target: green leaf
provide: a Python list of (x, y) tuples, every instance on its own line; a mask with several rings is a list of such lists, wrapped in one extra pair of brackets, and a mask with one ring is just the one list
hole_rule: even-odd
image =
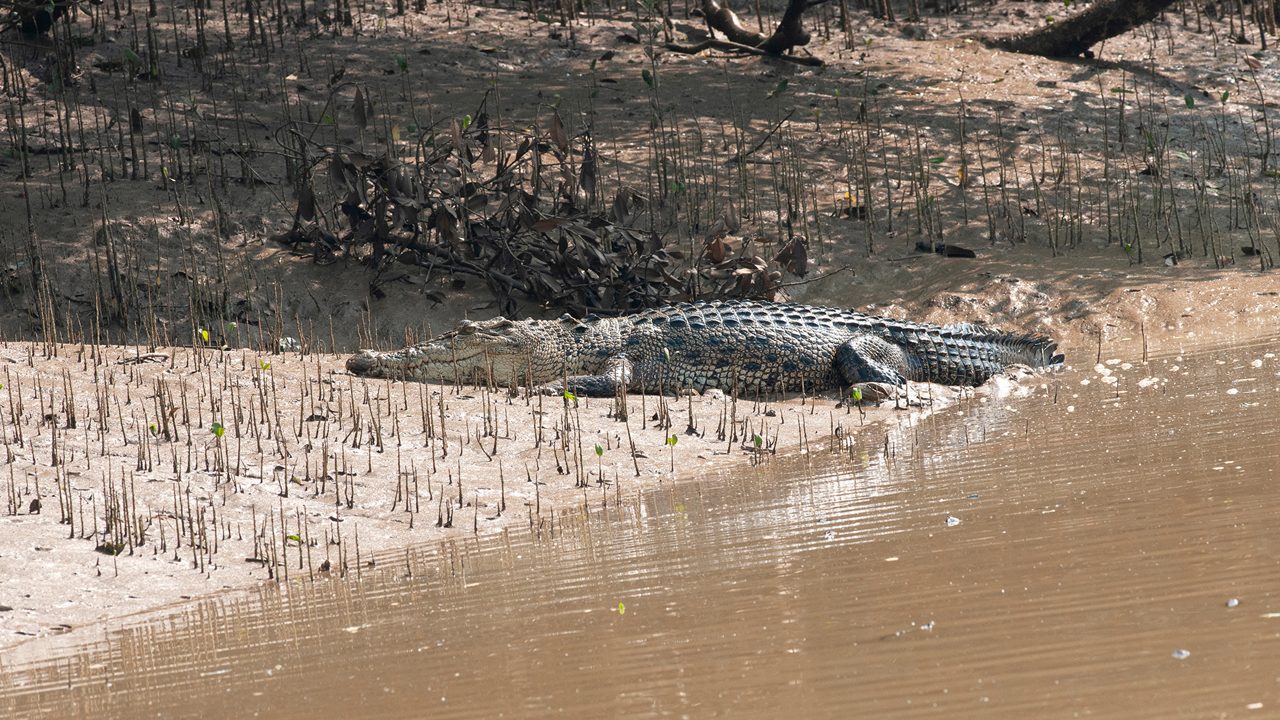
[(408, 68), (408, 61), (407, 56), (403, 55), (398, 55), (396, 59), (398, 67), (402, 73), (407, 72)]
[(260, 359), (259, 364), (261, 370), (269, 370), (271, 367), (271, 363)]
[(297, 543), (301, 543), (302, 539), (299, 535), (295, 534), (290, 534), (286, 536), (286, 539)]
[(946, 156), (937, 156), (929, 159), (929, 162), (933, 164), (941, 164), (946, 160)]
[(754, 445), (756, 449), (760, 449), (763, 443), (763, 439), (758, 433), (753, 435), (752, 440)]
[(210, 339), (210, 335), (207, 329), (200, 328), (199, 335), (203, 342), (208, 343)]
[(654, 83), (652, 73), (647, 69), (642, 69), (642, 78), (646, 85), (653, 88)]
[(1195, 104), (1195, 97), (1189, 93), (1184, 96), (1184, 102), (1187, 108), (1194, 108)]
[(786, 90), (788, 86), (788, 80), (785, 78), (781, 78), (772, 90), (767, 94), (766, 99), (771, 99), (777, 96)]
[(214, 422), (211, 426), (211, 431), (215, 436), (219, 438), (223, 437), (225, 430), (224, 426), (218, 422)]
[(463, 116), (462, 123), (462, 130), (467, 130), (473, 122), (473, 119), (471, 115), (468, 114)]
[(598, 457), (602, 457), (604, 453), (604, 448), (598, 443), (594, 445), (595, 453)]
[(1230, 96), (1230, 90), (1224, 90), (1220, 96), (1220, 101), (1222, 104), (1226, 104)]
[(148, 428), (152, 435), (157, 435), (158, 431), (157, 425), (153, 423), (149, 424)]
[(575, 394), (567, 390), (562, 392), (565, 400), (572, 401), (578, 400)]
[(227, 328), (229, 331), (234, 332), (238, 329), (238, 323), (233, 321), (233, 322), (228, 323)]
[(851, 396), (855, 402), (861, 402), (863, 398), (863, 394), (861, 388), (857, 387), (853, 387), (851, 392)]
[(669, 446), (674, 447), (678, 442), (678, 437), (674, 434), (667, 437), (665, 442)]
[(620, 601), (617, 607), (619, 615), (624, 615), (626, 610), (624, 603)]

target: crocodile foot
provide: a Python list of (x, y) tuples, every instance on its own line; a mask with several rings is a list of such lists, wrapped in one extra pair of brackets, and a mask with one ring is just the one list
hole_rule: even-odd
[(865, 382), (855, 384), (841, 395), (840, 407), (857, 405), (861, 404), (868, 405), (877, 405), (889, 399), (897, 400), (906, 393), (906, 387), (882, 382)]

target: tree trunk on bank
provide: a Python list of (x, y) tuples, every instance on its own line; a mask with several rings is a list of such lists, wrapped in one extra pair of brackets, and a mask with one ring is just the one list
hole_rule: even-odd
[(1128, 31), (1154, 19), (1173, 4), (1174, 0), (1096, 0), (1089, 8), (1078, 14), (1036, 30), (1005, 38), (995, 38), (989, 42), (996, 47), (1016, 52), (1052, 57), (1076, 57), (1083, 54), (1091, 57), (1089, 49), (1097, 43)]
[[(809, 32), (803, 28), (802, 18), (805, 11), (828, 0), (789, 0), (787, 8), (779, 25), (772, 35), (767, 35), (748, 29), (723, 0), (701, 0), (701, 10), (711, 34), (709, 38), (694, 45), (686, 45), (670, 42), (665, 47), (674, 51), (689, 54), (694, 54), (711, 49), (773, 57), (803, 65), (820, 66), (825, 64), (820, 58), (789, 55), (790, 50), (809, 44), (811, 38)], [(728, 40), (717, 39), (713, 34), (717, 31), (724, 35)]]

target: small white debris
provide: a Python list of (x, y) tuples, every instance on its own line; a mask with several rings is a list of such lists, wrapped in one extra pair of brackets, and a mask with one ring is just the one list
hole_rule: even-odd
[(1236, 388), (1229, 388), (1226, 392), (1226, 394), (1230, 395), (1234, 395), (1238, 394), (1239, 390)]
[(1125, 362), (1120, 365), (1120, 369), (1127, 371), (1132, 369), (1133, 365), (1129, 362)]
[(946, 520), (946, 524), (949, 528), (960, 524), (961, 520), (954, 516), (948, 516)]
[(1070, 413), (1074, 413), (1075, 411), (1075, 406), (1073, 405), (1068, 405), (1067, 408), (1067, 412)]
[(1261, 710), (1265, 705), (1261, 702), (1253, 702), (1246, 705), (1246, 709), (1251, 710)]
[(1172, 652), (1172, 657), (1179, 660), (1183, 660), (1189, 658), (1191, 654), (1189, 650), (1183, 649), (1177, 649)]
[(1254, 368), (1260, 368), (1263, 363), (1261, 359), (1256, 359), (1251, 362), (1251, 366)]
[(1240, 602), (1241, 601), (1237, 598), (1232, 597), (1226, 601), (1226, 607), (1230, 608), (1234, 608), (1239, 606)]

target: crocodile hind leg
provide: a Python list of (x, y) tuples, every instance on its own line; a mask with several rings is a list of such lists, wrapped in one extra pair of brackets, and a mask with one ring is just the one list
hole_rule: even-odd
[(613, 397), (630, 386), (633, 375), (632, 363), (624, 356), (617, 356), (607, 361), (600, 373), (593, 375), (580, 375), (570, 376), (564, 381), (556, 381), (539, 386), (536, 391), (549, 395), (560, 395), (567, 391), (577, 396), (590, 397)]
[(910, 369), (906, 354), (901, 347), (875, 335), (861, 334), (851, 338), (838, 348), (834, 362), (834, 369), (845, 387), (853, 386), (859, 388), (866, 399), (878, 402), (896, 394), (897, 391), (905, 388)]

